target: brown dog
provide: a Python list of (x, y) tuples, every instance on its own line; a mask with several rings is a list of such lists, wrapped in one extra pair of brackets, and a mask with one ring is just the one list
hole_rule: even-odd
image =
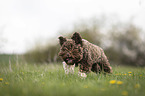
[(112, 73), (112, 68), (109, 63), (107, 58), (102, 48), (100, 48), (100, 47), (93, 44), (84, 39), (82, 39), (79, 33), (75, 32), (71, 38), (72, 39), (67, 39), (61, 36), (59, 38), (59, 42), (61, 46), (60, 50), (59, 55), (62, 59), (62, 60), (66, 62), (67, 65), (72, 65), (77, 64), (75, 65), (79, 64), (79, 68), (80, 72), (85, 73), (89, 73), (91, 71), (98, 73), (98, 72), (100, 73), (102, 71), (106, 73)]

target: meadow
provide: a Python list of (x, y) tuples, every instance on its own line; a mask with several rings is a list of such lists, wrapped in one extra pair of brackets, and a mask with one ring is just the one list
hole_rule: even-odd
[(15, 60), (8, 62), (9, 61), (8, 57), (6, 60), (7, 62), (5, 62), (1, 60), (0, 65), (0, 96), (145, 96), (145, 68), (138, 67), (122, 66), (112, 66), (114, 71), (113, 74), (106, 74), (108, 75), (100, 74), (96, 74), (91, 72), (91, 73), (87, 75), (87, 78), (80, 78), (78, 75), (78, 68), (75, 68), (75, 73), (66, 75), (64, 72), (63, 68), (61, 63), (43, 64), (35, 64), (24, 62), (15, 62)]

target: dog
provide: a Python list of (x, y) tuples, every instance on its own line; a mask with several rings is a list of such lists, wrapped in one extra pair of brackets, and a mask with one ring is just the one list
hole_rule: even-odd
[(112, 67), (111, 67), (109, 62), (108, 61), (107, 57), (104, 52), (102, 48), (96, 45), (95, 45), (84, 39), (82, 39), (81, 35), (77, 32), (76, 32), (72, 35), (71, 39), (67, 39), (62, 36), (59, 37), (59, 41), (61, 48), (60, 47), (60, 52), (58, 54), (63, 61), (69, 66), (74, 64), (79, 66), (79, 72), (80, 76), (84, 77), (88, 77), (87, 76), (86, 74), (92, 72), (90, 71), (97, 73), (103, 72), (104, 73), (112, 73)]

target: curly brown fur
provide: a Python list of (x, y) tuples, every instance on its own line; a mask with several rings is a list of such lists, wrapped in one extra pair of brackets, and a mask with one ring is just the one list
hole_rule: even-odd
[(68, 65), (79, 64), (80, 72), (90, 73), (88, 72), (92, 71), (98, 73), (98, 72), (100, 73), (101, 71), (109, 73), (112, 73), (112, 69), (104, 52), (103, 49), (98, 46), (91, 43), (84, 39), (82, 39), (79, 33), (75, 32), (72, 37), (71, 39), (67, 39), (61, 36), (62, 37), (59, 37), (60, 44), (61, 46), (60, 50), (59, 55)]

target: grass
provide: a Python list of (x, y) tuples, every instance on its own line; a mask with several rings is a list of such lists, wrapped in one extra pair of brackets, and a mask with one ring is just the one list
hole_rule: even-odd
[(75, 72), (72, 76), (72, 74), (68, 74), (68, 75), (64, 74), (64, 71), (61, 64), (44, 64), (40, 65), (30, 64), (22, 62), (18, 62), (20, 64), (12, 63), (12, 73), (9, 69), (9, 68), (8, 64), (0, 63), (0, 96), (145, 96), (145, 68), (126, 67), (122, 66), (113, 66), (113, 70), (114, 70), (113, 74), (108, 75), (98, 74), (92, 73), (88, 74), (87, 78), (83, 79), (81, 78), (77, 75), (78, 69), (79, 68), (75, 68)]

